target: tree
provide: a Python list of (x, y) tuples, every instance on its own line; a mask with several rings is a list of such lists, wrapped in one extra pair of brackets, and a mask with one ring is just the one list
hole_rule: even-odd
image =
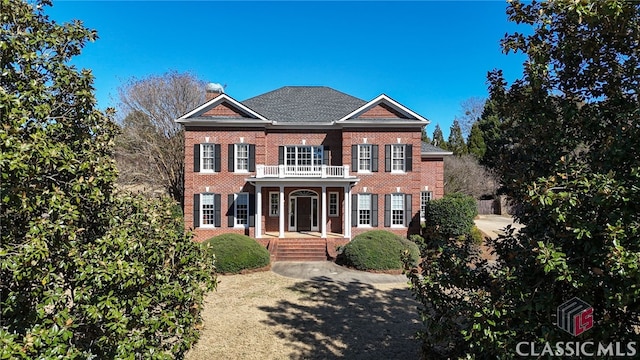
[(486, 169), (482, 166), (474, 156), (466, 154), (459, 156), (448, 156), (444, 158), (444, 184), (445, 194), (460, 193), (474, 197), (475, 199), (479, 199), (485, 196), (491, 196), (496, 195), (498, 184), (494, 176)]
[(444, 139), (442, 131), (439, 125), (440, 124), (436, 124), (433, 134), (433, 139), (431, 142), (431, 144), (445, 150), (447, 149), (447, 145)]
[[(640, 72), (640, 4), (611, 0), (598, 2), (533, 2), (526, 5), (516, 1), (508, 4), (507, 13), (511, 21), (532, 26), (532, 33), (507, 35), (502, 43), (505, 51), (521, 51), (527, 56), (523, 78), (508, 86), (500, 71), (491, 72), (489, 77), (492, 112), (497, 118), (496, 139), (484, 138), (492, 152), (492, 162), (504, 189), (516, 205), (515, 218), (526, 227), (517, 233), (512, 230), (492, 244), (498, 257), (491, 267), (477, 252), (463, 244), (437, 243), (422, 265), (422, 279), (415, 268), (409, 274), (416, 295), (425, 305), (425, 353), (448, 357), (515, 357), (517, 343), (533, 344), (540, 349), (549, 343), (556, 355), (557, 344), (585, 340), (605, 346), (617, 342), (628, 356), (636, 355), (626, 346), (638, 338), (637, 330), (640, 323), (639, 281), (640, 237), (640, 146), (640, 103), (637, 92)], [(555, 324), (557, 307), (576, 296), (593, 308), (592, 329), (580, 337), (573, 337)], [(601, 357), (614, 354), (605, 350)]]
[(421, 140), (426, 143), (431, 143), (431, 139), (430, 141), (428, 134), (426, 130), (426, 126), (422, 128)]
[(455, 119), (450, 129), (449, 137), (447, 143), (448, 150), (452, 151), (454, 155), (462, 155), (467, 153), (467, 149), (466, 144), (461, 131), (460, 125), (457, 119)]
[(119, 170), (122, 174), (122, 181), (126, 184), (137, 184), (142, 183), (162, 188), (179, 203), (183, 205), (184, 197), (184, 133), (181, 125), (173, 121), (204, 102), (205, 83), (192, 74), (171, 71), (159, 76), (152, 76), (142, 79), (132, 79), (119, 88), (120, 105), (119, 109), (123, 118), (122, 124), (123, 130), (118, 139), (117, 157)]
[(96, 110), (90, 70), (79, 71), (68, 63), (97, 34), (78, 21), (57, 25), (44, 14), (44, 8), (51, 5), (50, 1), (25, 2), (21, 0), (7, 0), (2, 3), (0, 35), (0, 113), (2, 120), (0, 131), (0, 151), (2, 211), (0, 215), (0, 344), (0, 358), (164, 358), (181, 357), (198, 336), (197, 326), (204, 293), (215, 286), (211, 261), (206, 261), (200, 248), (181, 229), (181, 220), (172, 218), (167, 201), (138, 199), (115, 195), (113, 188), (117, 174), (113, 158), (113, 139), (118, 129), (110, 117)]
[(479, 121), (474, 123), (471, 129), (467, 142), (467, 147), (469, 154), (473, 155), (478, 159), (482, 159), (486, 151), (486, 145), (483, 138), (483, 134), (481, 128), (480, 130), (480, 125)]
[(481, 118), (485, 105), (486, 99), (479, 97), (471, 97), (466, 99), (460, 103), (461, 113), (457, 118), (459, 121), (463, 137), (467, 138), (470, 134), (473, 124), (477, 122)]

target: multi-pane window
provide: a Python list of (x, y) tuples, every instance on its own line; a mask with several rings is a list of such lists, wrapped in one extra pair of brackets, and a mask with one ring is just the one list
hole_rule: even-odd
[(426, 219), (426, 210), (427, 204), (432, 198), (432, 192), (430, 191), (422, 191), (420, 194), (420, 220), (424, 222)]
[(276, 217), (274, 216), (279, 216), (279, 193), (275, 192), (270, 192), (269, 195), (270, 202), (269, 203), (269, 216)]
[(295, 166), (299, 166), (322, 165), (324, 156), (323, 150), (323, 146), (286, 146), (286, 165)]
[(339, 214), (339, 206), (338, 204), (339, 200), (339, 196), (337, 192), (331, 192), (327, 195), (329, 195), (329, 216), (338, 216)]
[(206, 172), (208, 171), (213, 172), (215, 168), (214, 166), (215, 154), (215, 144), (200, 144), (201, 152), (201, 171)]
[(201, 206), (200, 213), (202, 218), (200, 222), (201, 226), (209, 226), (211, 227), (215, 225), (215, 194), (201, 194), (201, 198), (200, 205)]
[(235, 144), (235, 171), (241, 172), (245, 172), (249, 170), (249, 144)]
[(371, 200), (371, 194), (358, 194), (358, 225), (363, 226), (371, 226), (371, 211), (372, 207)]
[(371, 165), (372, 145), (358, 145), (358, 171), (365, 171), (363, 172), (371, 171)]
[(405, 171), (405, 145), (395, 144), (391, 146), (391, 170), (394, 172), (401, 172)]
[(404, 194), (391, 194), (391, 226), (404, 226)]
[(249, 202), (247, 193), (236, 194), (235, 201), (235, 226), (248, 226), (249, 210)]

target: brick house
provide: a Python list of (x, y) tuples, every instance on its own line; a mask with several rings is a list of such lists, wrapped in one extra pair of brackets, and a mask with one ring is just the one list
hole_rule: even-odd
[(252, 236), (272, 251), (287, 238), (297, 238), (299, 243), (311, 244), (310, 238), (327, 245), (330, 255), (334, 244), (345, 243), (359, 233), (373, 229), (385, 229), (403, 236), (419, 231), (421, 210), (426, 201), (443, 197), (443, 157), (450, 153), (421, 141), (421, 129), (430, 122), (426, 119), (384, 94), (370, 101), (365, 101), (327, 87), (307, 86), (288, 86), (240, 102), (224, 93), (219, 87), (207, 86), (207, 102), (176, 120), (185, 126), (185, 226), (194, 230), (197, 242), (224, 233), (234, 232)]

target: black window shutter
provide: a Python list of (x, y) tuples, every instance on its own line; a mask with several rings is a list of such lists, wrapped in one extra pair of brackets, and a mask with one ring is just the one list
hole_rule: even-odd
[(284, 146), (279, 146), (278, 151), (278, 163), (279, 165), (283, 165), (284, 163)]
[(357, 172), (359, 168), (358, 163), (358, 146), (356, 145), (352, 145), (351, 148), (351, 171)]
[(255, 146), (254, 144), (250, 144), (249, 147), (249, 169), (247, 169), (251, 172), (254, 172), (255, 170)]
[(378, 195), (376, 194), (372, 194), (371, 197), (372, 210), (371, 214), (372, 220), (372, 227), (377, 227), (378, 225)]
[(404, 226), (409, 227), (413, 216), (412, 211), (412, 195), (410, 194), (405, 194), (405, 201), (404, 222)]
[(220, 227), (221, 225), (221, 195), (219, 194), (214, 194), (214, 226), (216, 227)]
[(194, 172), (200, 172), (200, 144), (194, 144), (194, 152), (193, 156), (194, 162)]
[(323, 149), (323, 165), (330, 165), (330, 150), (328, 146), (324, 146)]
[(234, 227), (234, 217), (235, 213), (234, 202), (234, 194), (228, 194), (228, 211), (227, 213), (228, 227)]
[(200, 194), (194, 194), (193, 209), (193, 224), (194, 228), (198, 228), (200, 225)]
[(385, 194), (384, 203), (384, 226), (386, 227), (390, 227), (391, 225), (391, 195), (389, 194)]
[(220, 144), (215, 144), (214, 147), (214, 171), (216, 172), (220, 172), (221, 170), (221, 149)]
[(385, 145), (385, 172), (390, 172), (391, 170), (391, 145)]
[(230, 172), (234, 172), (235, 168), (234, 160), (235, 156), (234, 151), (234, 144), (228, 144), (228, 171)]
[(254, 194), (249, 194), (249, 224), (250, 228), (255, 226), (256, 216), (256, 205), (255, 207), (256, 195)]
[(406, 146), (405, 144), (405, 171), (408, 172), (412, 171), (412, 146), (411, 144), (407, 144)]
[(351, 226), (355, 228), (358, 224), (358, 195), (356, 194), (352, 194), (351, 203)]
[(371, 160), (372, 162), (371, 167), (371, 171), (374, 172), (378, 172), (378, 164), (379, 158), (378, 151), (378, 145), (372, 145), (371, 148)]

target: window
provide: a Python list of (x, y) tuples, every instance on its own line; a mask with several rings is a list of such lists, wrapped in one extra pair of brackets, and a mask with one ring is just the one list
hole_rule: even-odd
[(367, 172), (371, 171), (372, 150), (371, 145), (358, 145), (358, 165), (357, 172)]
[(404, 194), (391, 194), (391, 226), (404, 226)]
[(420, 194), (420, 219), (423, 223), (426, 219), (426, 210), (427, 204), (432, 198), (432, 192), (428, 191), (422, 191)]
[(279, 193), (277, 192), (270, 192), (269, 195), (270, 200), (269, 204), (269, 216), (274, 217), (280, 216), (279, 215)]
[(329, 214), (327, 215), (334, 217), (339, 216), (339, 204), (338, 206), (339, 200), (339, 194), (336, 192), (329, 192)]
[(372, 205), (371, 198), (371, 194), (358, 194), (358, 226), (371, 226), (372, 221), (371, 213)]
[(202, 227), (215, 227), (215, 194), (206, 193), (200, 195), (201, 199), (200, 209), (201, 219), (200, 223)]
[(249, 144), (235, 144), (235, 167), (234, 171), (239, 172), (249, 172)]
[(247, 227), (249, 223), (249, 201), (247, 193), (240, 193), (235, 195), (235, 211), (234, 218), (235, 216), (235, 221), (234, 225), (240, 227)]
[(215, 144), (201, 144), (200, 148), (201, 150), (201, 172), (215, 172)]
[(398, 145), (396, 144), (391, 146), (391, 172), (405, 172), (405, 145)]
[(324, 154), (324, 150), (322, 146), (287, 146), (285, 150), (286, 165), (293, 166), (319, 166), (323, 164)]

